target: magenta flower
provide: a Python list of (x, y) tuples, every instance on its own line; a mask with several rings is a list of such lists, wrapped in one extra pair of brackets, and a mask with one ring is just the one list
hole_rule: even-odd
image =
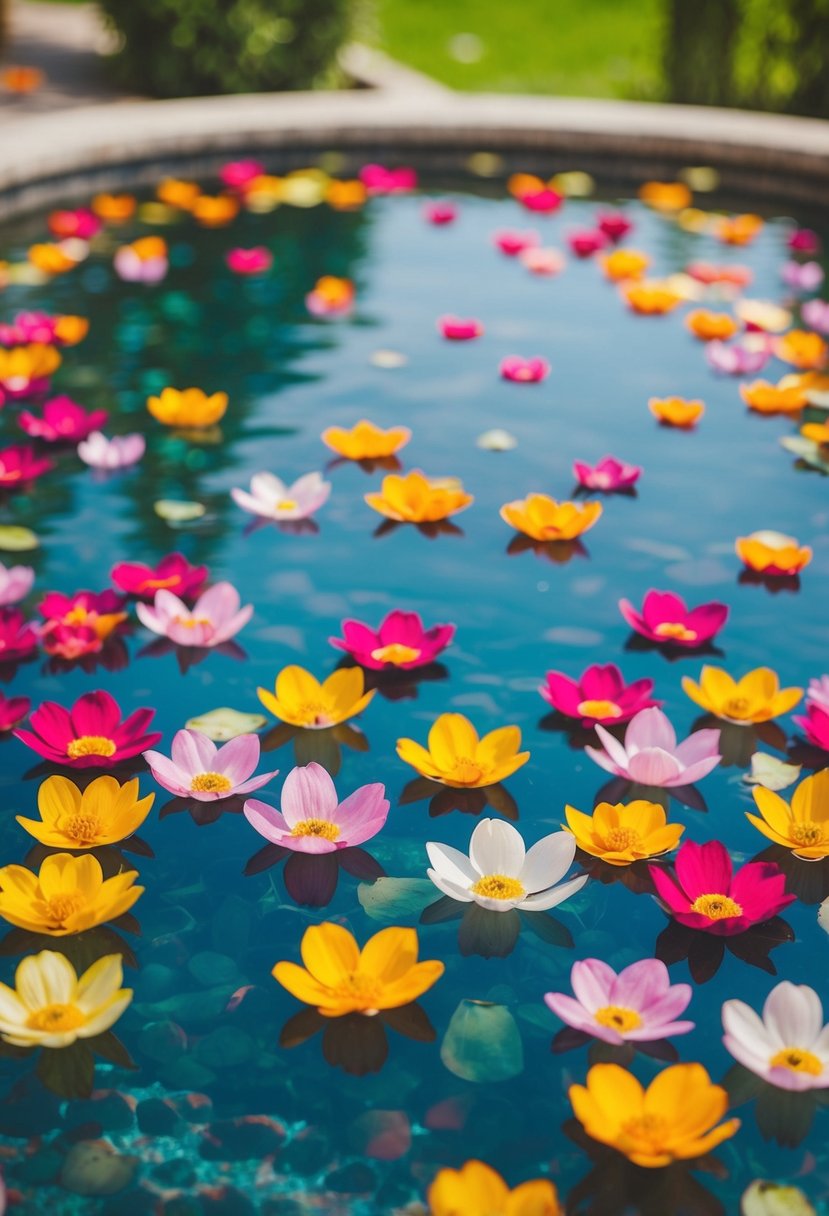
[(482, 323), (474, 318), (461, 318), (451, 315), (446, 315), (439, 318), (437, 324), (440, 332), (445, 339), (456, 341), (463, 341), (475, 339), (484, 332)]
[(17, 662), (31, 655), (38, 646), (39, 634), (36, 625), (26, 621), (24, 615), (17, 607), (0, 607), (0, 662)]
[(661, 592), (651, 588), (645, 595), (641, 611), (637, 610), (627, 599), (619, 600), (619, 606), (622, 616), (634, 631), (655, 642), (690, 648), (699, 647), (711, 641), (725, 623), (729, 612), (728, 606), (719, 602), (711, 602), (689, 609), (681, 597), (671, 592)]
[(824, 272), (819, 262), (813, 261), (801, 263), (792, 260), (784, 263), (781, 267), (781, 277), (784, 283), (794, 291), (813, 291), (820, 287), (824, 279)]
[(33, 587), (35, 574), (33, 567), (21, 566), (4, 567), (0, 562), (0, 606), (8, 606), (17, 603), (26, 597)]
[(77, 443), (105, 424), (109, 416), (107, 411), (102, 409), (89, 412), (66, 396), (59, 396), (44, 403), (41, 418), (27, 410), (23, 410), (19, 417), (19, 425), (31, 438), (38, 438), (50, 443), (63, 442)]
[(385, 787), (379, 783), (362, 786), (340, 803), (332, 779), (323, 767), (314, 762), (305, 767), (296, 767), (287, 775), (282, 790), (280, 811), (257, 800), (247, 800), (243, 811), (252, 827), (270, 842), (296, 852), (316, 854), (329, 853), (365, 843), (379, 832), (386, 822), (390, 804), (385, 795)]
[(55, 655), (71, 661), (86, 655), (100, 653), (108, 639), (126, 618), (121, 597), (111, 590), (98, 593), (82, 590), (70, 595), (50, 591), (37, 607), (45, 622), (41, 629), (41, 640), (46, 654)]
[(573, 466), (575, 476), (580, 486), (597, 491), (609, 493), (625, 490), (635, 485), (642, 472), (642, 468), (619, 460), (609, 455), (602, 458), (594, 467), (580, 461), (574, 461)]
[(0, 732), (8, 732), (27, 716), (31, 706), (30, 698), (25, 696), (9, 697), (0, 694)]
[(46, 458), (38, 458), (32, 447), (15, 445), (0, 450), (0, 489), (12, 490), (24, 486), (40, 477), (53, 468), (52, 462)]
[(153, 600), (157, 591), (162, 589), (170, 591), (182, 598), (187, 598), (196, 594), (208, 576), (207, 566), (191, 566), (185, 557), (178, 551), (164, 557), (154, 567), (140, 563), (124, 562), (118, 564), (111, 570), (111, 579), (124, 594), (149, 601)]
[(619, 210), (602, 210), (596, 216), (596, 226), (601, 231), (614, 243), (624, 238), (634, 227), (633, 221), (628, 218), (625, 213)]
[[(829, 707), (807, 698), (805, 714), (793, 718), (794, 723), (801, 729), (810, 743), (820, 749), (829, 752)], [(812, 695), (810, 687), (809, 698)]]
[(675, 1020), (684, 1012), (691, 1000), (693, 990), (690, 984), (671, 984), (667, 967), (659, 959), (648, 959), (636, 962), (622, 969), (618, 974), (606, 963), (597, 958), (575, 962), (571, 970), (571, 984), (575, 997), (560, 993), (546, 993), (543, 999), (553, 1013), (572, 1028), (610, 1044), (619, 1045), (625, 1042), (653, 1042), (694, 1030), (695, 1022)]
[(821, 251), (822, 245), (821, 239), (816, 231), (806, 228), (799, 228), (790, 233), (786, 242), (789, 249), (795, 252), (810, 255), (816, 255)]
[(550, 373), (550, 363), (542, 357), (534, 357), (526, 358), (519, 356), (508, 356), (501, 361), (499, 368), (502, 378), (513, 382), (526, 383), (537, 383), (543, 381)]
[(16, 730), (13, 735), (48, 761), (74, 768), (109, 768), (140, 753), (159, 742), (162, 736), (160, 732), (145, 733), (155, 714), (154, 708), (140, 708), (123, 721), (120, 706), (107, 692), (100, 690), (81, 696), (69, 710), (54, 702), (44, 702), (30, 717), (31, 730)]
[(801, 316), (803, 321), (808, 327), (825, 335), (829, 334), (829, 302), (817, 299), (813, 299), (803, 303), (801, 310)]
[(402, 167), (391, 169), (381, 165), (371, 163), (363, 166), (360, 170), (358, 175), (370, 195), (380, 195), (410, 192), (416, 188), (418, 181), (415, 169), (408, 167)]
[(343, 638), (328, 638), (331, 645), (349, 654), (364, 668), (380, 670), (389, 666), (409, 670), (429, 664), (451, 643), (456, 628), (454, 624), (438, 624), (426, 630), (418, 613), (393, 610), (384, 619), (376, 630), (357, 620), (344, 620), (342, 624)]
[(204, 801), (213, 801), (253, 792), (266, 784), (277, 774), (276, 770), (252, 777), (260, 758), (260, 741), (256, 734), (239, 735), (218, 748), (208, 736), (196, 730), (182, 729), (174, 735), (170, 758), (155, 750), (144, 751), (144, 756), (156, 781), (165, 789), (179, 797)]
[(249, 620), (253, 612), (253, 605), (240, 606), (240, 595), (230, 582), (219, 582), (201, 594), (192, 609), (170, 590), (157, 590), (152, 607), (139, 601), (136, 608), (139, 619), (146, 628), (167, 638), (175, 644), (190, 647), (210, 648), (230, 640)]
[(0, 347), (23, 346), (30, 344), (61, 345), (56, 333), (58, 318), (42, 312), (21, 312), (16, 315), (13, 322), (0, 324)]
[(500, 251), (508, 256), (515, 257), (526, 249), (540, 245), (540, 237), (537, 231), (531, 230), (499, 230), (493, 234), (493, 242)]
[(762, 369), (770, 358), (771, 350), (767, 345), (758, 344), (750, 347), (739, 344), (728, 344), (719, 340), (705, 343), (705, 356), (710, 367), (719, 374), (746, 376), (754, 374)]
[(626, 722), (643, 709), (657, 707), (663, 703), (651, 699), (655, 681), (648, 678), (639, 679), (627, 685), (615, 664), (597, 665), (587, 668), (577, 681), (558, 671), (547, 671), (545, 678), (546, 683), (539, 688), (539, 693), (554, 709), (568, 717), (579, 720), (587, 729), (599, 724), (610, 724)]
[(106, 471), (115, 471), (131, 466), (143, 458), (146, 448), (146, 441), (141, 433), (132, 433), (108, 438), (101, 432), (95, 429), (77, 447), (78, 455), (84, 463), (93, 468)]
[(571, 250), (578, 258), (587, 258), (606, 248), (610, 241), (610, 237), (600, 228), (594, 229), (580, 228), (573, 230), (567, 234), (567, 240)]
[(428, 223), (438, 226), (446, 225), (455, 221), (458, 215), (458, 208), (453, 202), (446, 200), (438, 200), (425, 203), (422, 212), (424, 218)]
[(650, 865), (649, 869), (657, 894), (675, 920), (688, 927), (721, 936), (730, 936), (744, 932), (754, 925), (771, 919), (797, 898), (785, 893), (786, 877), (775, 863), (749, 862), (734, 874), (731, 860), (725, 846), (717, 840), (700, 845), (687, 840), (678, 851), (675, 861), (675, 880), (661, 867)]
[(601, 767), (615, 775), (645, 786), (673, 788), (692, 784), (708, 774), (717, 766), (721, 758), (718, 750), (720, 735), (719, 729), (699, 730), (677, 745), (675, 729), (660, 708), (651, 707), (639, 711), (628, 724), (623, 744), (599, 724), (594, 727), (605, 749), (585, 747), (586, 753)]
[(226, 264), (232, 272), (242, 275), (254, 275), (263, 273), (269, 270), (273, 264), (273, 256), (268, 248), (261, 246), (247, 248), (236, 248), (229, 251), (226, 255)]
[(72, 238), (88, 241), (98, 233), (102, 226), (102, 221), (94, 212), (87, 208), (80, 207), (73, 209), (61, 209), (51, 212), (47, 221), (49, 229), (53, 236), (60, 238)]
[(564, 200), (563, 196), (551, 188), (547, 187), (539, 190), (522, 193), (519, 198), (519, 202), (529, 211), (544, 214), (552, 214), (560, 208)]
[(265, 166), (260, 162), (254, 159), (244, 159), (226, 163), (219, 172), (219, 178), (225, 188), (238, 192), (244, 193), (254, 180), (265, 173)]

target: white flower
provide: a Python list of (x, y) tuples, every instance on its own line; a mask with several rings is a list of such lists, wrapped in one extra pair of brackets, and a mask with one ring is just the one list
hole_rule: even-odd
[(824, 1026), (822, 1005), (818, 995), (812, 988), (783, 981), (771, 991), (764, 1004), (762, 1018), (749, 1006), (737, 999), (725, 1001), (722, 1011), (725, 1047), (737, 1061), (769, 1083), (783, 1089), (799, 1091), (829, 1087), (829, 1025)]
[(331, 484), (325, 481), (320, 473), (315, 471), (304, 475), (289, 486), (271, 472), (256, 473), (251, 479), (250, 492), (237, 488), (231, 489), (231, 496), (238, 505), (252, 514), (279, 521), (299, 520), (309, 517), (327, 501), (331, 490)]

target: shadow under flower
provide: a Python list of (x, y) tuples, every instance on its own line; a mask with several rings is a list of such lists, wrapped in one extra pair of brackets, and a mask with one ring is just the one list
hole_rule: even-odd
[(268, 527), (285, 535), (304, 536), (318, 535), (321, 527), (314, 519), (310, 518), (277, 521), (259, 516), (255, 516), (246, 526), (243, 531), (243, 536), (246, 538)]
[(727, 721), (710, 714), (706, 714), (695, 719), (691, 727), (692, 734), (704, 729), (718, 729), (720, 733), (718, 748), (721, 756), (720, 767), (735, 767), (746, 768), (750, 765), (753, 754), (760, 749), (760, 743), (779, 752), (786, 752), (787, 741), (785, 733), (777, 723), (771, 722), (739, 724)]
[(353, 847), (322, 854), (298, 853), (277, 844), (267, 844), (248, 860), (243, 872), (246, 877), (263, 873), (287, 857), (282, 875), (286, 891), (292, 900), (301, 906), (322, 907), (328, 904), (335, 894), (341, 869), (361, 882), (373, 882), (385, 875), (385, 869), (363, 848)]
[[(568, 746), (573, 750), (582, 750), (587, 746), (599, 747), (600, 742), (593, 728), (582, 725), (581, 721), (555, 710), (544, 715), (537, 723), (539, 729), (552, 733), (560, 733), (567, 736)], [(623, 726), (604, 726), (610, 733), (621, 740), (625, 736), (626, 722)]]
[(324, 1017), (315, 1009), (304, 1009), (289, 1019), (282, 1028), (279, 1038), (280, 1046), (287, 1049), (296, 1048), (322, 1031), (322, 1053), (327, 1063), (352, 1075), (360, 1076), (381, 1070), (388, 1057), (389, 1049), (386, 1028), (418, 1042), (431, 1043), (436, 1039), (436, 1032), (425, 1012), (419, 1004), (414, 1002), (395, 1009), (382, 1010), (374, 1016), (351, 1014), (336, 1018)]
[[(393, 701), (417, 698), (418, 684), (445, 680), (449, 673), (447, 667), (442, 663), (435, 661), (416, 668), (404, 669), (399, 667), (389, 666), (380, 670), (364, 668), (365, 691), (373, 690), (386, 700)], [(349, 655), (337, 664), (337, 669), (359, 666)]]
[(751, 861), (775, 863), (786, 877), (786, 893), (796, 895), (798, 901), (808, 905), (816, 905), (829, 897), (829, 857), (816, 860), (806, 860), (796, 857), (789, 849), (773, 843), (754, 857)]
[(398, 805), (407, 805), (429, 798), (429, 817), (437, 817), (454, 811), (477, 816), (488, 806), (509, 820), (516, 821), (519, 817), (519, 809), (513, 797), (501, 783), (478, 788), (459, 788), (447, 786), (425, 777), (416, 777), (405, 786), (398, 800)]
[(537, 558), (559, 565), (565, 564), (575, 557), (589, 559), (589, 552), (581, 541), (577, 540), (563, 541), (538, 541), (522, 533), (518, 533), (510, 541), (505, 551), (507, 556), (516, 556), (529, 551), (533, 552)]
[(674, 1063), (679, 1060), (679, 1051), (668, 1039), (655, 1040), (648, 1042), (628, 1042), (618, 1045), (609, 1044), (573, 1027), (566, 1026), (553, 1037), (550, 1050), (554, 1054), (562, 1054), (588, 1045), (588, 1067), (600, 1063), (614, 1063), (624, 1067), (630, 1067), (637, 1052), (663, 1062)]
[(159, 658), (171, 653), (175, 654), (179, 670), (183, 676), (193, 667), (203, 662), (212, 654), (219, 654), (237, 661), (245, 661), (248, 657), (247, 652), (232, 639), (212, 647), (195, 647), (178, 645), (166, 637), (159, 637), (137, 652), (136, 658)]
[(416, 523), (410, 523), (386, 518), (372, 533), (373, 538), (378, 539), (392, 534), (401, 528), (412, 528), (428, 539), (433, 540), (445, 534), (464, 538), (465, 534), (461, 528), (447, 519)]
[(60, 1049), (14, 1047), (0, 1041), (0, 1058), (30, 1058), (37, 1054), (36, 1075), (43, 1086), (59, 1098), (67, 1100), (89, 1098), (94, 1091), (95, 1071), (95, 1057), (99, 1056), (108, 1063), (124, 1069), (135, 1070), (137, 1066), (125, 1047), (112, 1031), (107, 1031), (102, 1034), (74, 1042), (68, 1046)]
[(671, 662), (686, 658), (696, 659), (707, 656), (724, 657), (725, 652), (709, 641), (702, 645), (695, 647), (689, 647), (668, 643), (658, 642), (632, 631), (624, 645), (625, 651), (635, 653), (647, 653), (656, 652), (662, 654), (664, 658)]
[(604, 885), (620, 884), (636, 895), (655, 895), (655, 889), (649, 870), (650, 865), (661, 865), (659, 857), (634, 862), (624, 865), (612, 865), (602, 859), (577, 850), (576, 859), (579, 866), (590, 878)]
[(393, 473), (398, 472), (402, 469), (403, 465), (396, 455), (383, 456), (385, 457), (365, 458), (356, 460), (345, 457), (337, 457), (329, 461), (325, 467), (325, 471), (329, 472), (346, 465), (359, 467), (365, 473), (372, 474), (379, 470)]
[(801, 584), (799, 575), (768, 575), (758, 571), (747, 569), (743, 569), (739, 574), (737, 580), (738, 585), (764, 586), (770, 594), (777, 594), (784, 591), (793, 592), (799, 591)]
[(122, 956), (124, 966), (137, 969), (139, 964), (134, 951), (116, 929), (141, 935), (140, 923), (129, 912), (107, 925), (99, 925), (78, 934), (57, 936), (37, 933), (16, 927), (11, 928), (0, 941), (0, 957), (16, 957), (48, 950), (64, 954), (79, 975), (105, 955), (118, 954)]
[(794, 931), (781, 917), (774, 917), (768, 921), (753, 926), (742, 933), (731, 936), (720, 936), (692, 929), (673, 921), (658, 935), (654, 955), (669, 967), (686, 959), (691, 977), (699, 985), (712, 979), (719, 969), (727, 952), (744, 962), (775, 976), (777, 971), (769, 956), (771, 951), (781, 945), (795, 940)]
[(706, 813), (708, 808), (703, 796), (695, 785), (664, 787), (647, 786), (633, 782), (623, 777), (615, 777), (600, 788), (594, 799), (594, 810), (602, 801), (614, 804), (625, 801), (643, 800), (658, 803), (668, 813), (672, 799), (691, 809)]
[(475, 903), (462, 903), (444, 895), (422, 911), (420, 924), (431, 925), (460, 919), (458, 938), (460, 954), (464, 957), (475, 955), (486, 958), (507, 957), (517, 944), (522, 927), (526, 927), (548, 944), (568, 949), (573, 948), (574, 942), (569, 929), (554, 917), (545, 912), (525, 911), (513, 908), (505, 912), (498, 912), (482, 908)]
[(87, 674), (93, 674), (99, 667), (108, 672), (122, 671), (128, 667), (130, 658), (122, 633), (128, 634), (128, 630), (120, 629), (118, 635), (111, 635), (99, 650), (80, 655), (74, 658), (69, 658), (56, 654), (47, 657), (42, 666), (43, 674), (52, 676), (68, 674), (78, 669)]
[(729, 1095), (730, 1105), (734, 1107), (755, 1102), (754, 1112), (758, 1128), (765, 1141), (773, 1140), (783, 1148), (795, 1148), (809, 1135), (818, 1107), (829, 1106), (829, 1092), (822, 1090), (790, 1091), (773, 1085), (739, 1064), (735, 1064), (726, 1075), (722, 1083)]
[(276, 750), (292, 741), (296, 765), (306, 766), (312, 762), (319, 763), (333, 777), (338, 774), (342, 762), (341, 747), (364, 753), (369, 751), (370, 745), (366, 735), (357, 727), (346, 721), (335, 726), (316, 730), (293, 726), (287, 723), (280, 723), (261, 738), (261, 749), (266, 752)]

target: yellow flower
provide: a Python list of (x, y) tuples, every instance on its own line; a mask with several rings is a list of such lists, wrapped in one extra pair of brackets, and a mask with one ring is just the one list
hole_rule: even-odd
[(38, 805), (41, 821), (16, 816), (17, 822), (34, 838), (47, 847), (79, 850), (116, 843), (132, 835), (145, 820), (153, 804), (154, 793), (139, 799), (139, 783), (137, 777), (121, 785), (114, 777), (106, 775), (94, 779), (82, 792), (74, 782), (63, 776), (57, 775), (44, 780), (38, 791)]
[(795, 856), (804, 860), (818, 860), (829, 856), (829, 769), (825, 769), (801, 782), (794, 791), (790, 805), (777, 793), (758, 785), (752, 792), (763, 819), (746, 812), (746, 816), (755, 828), (775, 843), (791, 850)]
[(739, 328), (738, 322), (728, 313), (720, 313), (704, 309), (695, 309), (688, 314), (685, 319), (685, 325), (694, 336), (704, 341), (719, 340), (727, 340), (733, 336)]
[(156, 189), (156, 197), (162, 202), (169, 206), (176, 207), (183, 210), (191, 210), (201, 193), (201, 189), (196, 183), (172, 178), (168, 178), (161, 181)]
[(323, 431), (321, 438), (326, 445), (339, 455), (350, 460), (381, 459), (393, 455), (410, 441), (411, 435), (409, 428), (401, 426), (385, 430), (364, 419), (357, 422), (350, 430), (340, 427), (330, 427)]
[(151, 396), (147, 402), (148, 411), (158, 420), (168, 426), (184, 428), (204, 428), (212, 426), (224, 416), (228, 405), (228, 395), (223, 392), (216, 392), (209, 396), (200, 388), (191, 388), (183, 390), (167, 387), (162, 392), (159, 397)]
[(480, 738), (472, 723), (462, 714), (447, 713), (439, 716), (430, 729), (428, 737), (428, 750), (411, 739), (402, 738), (397, 741), (397, 755), (423, 776), (455, 788), (478, 788), (496, 784), (511, 775), (529, 759), (530, 752), (520, 752), (521, 732), (517, 726), (508, 726), (496, 729)]
[(790, 576), (795, 575), (809, 564), (812, 558), (812, 550), (807, 546), (800, 546), (795, 538), (770, 530), (763, 530), (736, 539), (735, 544), (735, 551), (746, 566), (751, 569), (765, 574), (779, 576)]
[(86, 336), (89, 330), (89, 322), (87, 318), (74, 315), (61, 315), (56, 318), (54, 329), (55, 338), (64, 346), (74, 346), (81, 342)]
[(742, 724), (766, 722), (794, 708), (803, 695), (803, 689), (795, 687), (780, 690), (778, 676), (772, 669), (764, 667), (756, 668), (737, 681), (721, 669), (707, 665), (702, 668), (698, 684), (688, 676), (682, 678), (682, 688), (691, 700), (709, 713), (733, 723)]
[(304, 967), (287, 961), (277, 962), (272, 971), (274, 978), (296, 998), (316, 1008), (324, 1017), (340, 1017), (354, 1012), (371, 1016), (382, 1010), (401, 1007), (414, 1001), (434, 985), (444, 972), (444, 964), (437, 960), (418, 962), (418, 939), (415, 929), (392, 927), (382, 930), (369, 939), (361, 950), (352, 934), (341, 925), (325, 922), (305, 930), (300, 947)]
[(294, 726), (312, 729), (324, 729), (346, 721), (360, 713), (374, 696), (375, 690), (365, 692), (364, 673), (361, 667), (342, 668), (334, 672), (321, 683), (308, 671), (297, 665), (289, 665), (281, 670), (276, 678), (274, 693), (260, 687), (257, 691), (260, 702), (279, 719)]
[(59, 243), (44, 242), (32, 245), (27, 252), (27, 256), (30, 263), (42, 272), (55, 275), (68, 272), (78, 264), (78, 260), (70, 255)]
[(574, 539), (594, 526), (603, 512), (602, 503), (590, 502), (582, 505), (569, 501), (559, 502), (545, 494), (529, 494), (525, 500), (516, 500), (506, 504), (500, 510), (501, 518), (512, 527), (538, 541), (566, 541)]
[(829, 424), (825, 423), (809, 423), (804, 425), (800, 429), (801, 435), (819, 446), (829, 446)]
[(621, 282), (627, 280), (640, 280), (644, 275), (651, 262), (650, 256), (643, 252), (631, 249), (619, 249), (602, 256), (600, 260), (605, 276), (613, 282)]
[(45, 858), (37, 875), (21, 865), (10, 865), (0, 868), (0, 916), (12, 924), (32, 932), (60, 936), (78, 933), (122, 915), (137, 901), (145, 888), (132, 885), (138, 876), (136, 871), (122, 872), (104, 881), (101, 865), (95, 857), (89, 854), (77, 858), (67, 853), (57, 853)]
[(134, 240), (129, 247), (140, 261), (149, 261), (161, 258), (167, 258), (168, 254), (167, 242), (159, 236), (151, 235)]
[(230, 223), (238, 214), (240, 207), (239, 201), (234, 197), (227, 195), (212, 196), (199, 194), (188, 208), (198, 223), (203, 227), (214, 228), (224, 226)]
[(725, 1089), (712, 1083), (706, 1070), (700, 1063), (670, 1065), (656, 1076), (646, 1090), (630, 1072), (617, 1064), (597, 1064), (588, 1071), (586, 1086), (572, 1085), (568, 1091), (575, 1115), (591, 1138), (614, 1148), (640, 1167), (653, 1168), (665, 1166), (676, 1160), (692, 1159), (706, 1154), (738, 1131), (741, 1121), (735, 1118), (713, 1127), (728, 1109), (728, 1097)]
[(117, 224), (125, 222), (132, 217), (135, 212), (137, 204), (135, 196), (130, 194), (113, 194), (104, 192), (92, 197), (91, 208), (96, 215), (105, 222)]
[(325, 200), (333, 209), (343, 211), (357, 210), (367, 201), (367, 189), (361, 181), (355, 180), (331, 180), (326, 189)]
[(740, 384), (740, 392), (744, 402), (752, 411), (767, 415), (799, 413), (807, 404), (806, 392), (797, 384), (785, 387), (780, 383), (776, 386), (765, 380), (758, 380), (747, 384)]
[(685, 183), (676, 181), (670, 182), (648, 181), (641, 186), (638, 193), (640, 200), (658, 211), (669, 212), (679, 211), (692, 204), (692, 193), (690, 189)]
[(591, 817), (568, 805), (565, 809), (566, 827), (574, 836), (579, 849), (614, 866), (628, 865), (640, 860), (661, 855), (676, 847), (685, 827), (679, 824), (668, 824), (665, 810), (659, 804), (643, 800), (636, 800), (627, 805), (601, 802), (595, 808)]
[(714, 234), (722, 243), (738, 246), (743, 246), (749, 244), (763, 228), (764, 222), (760, 216), (750, 213), (724, 217), (716, 222), (713, 229)]
[(776, 340), (774, 344), (774, 354), (780, 359), (802, 370), (819, 370), (826, 364), (829, 351), (827, 344), (817, 333), (805, 330), (793, 329)]
[(526, 1182), (511, 1191), (498, 1173), (483, 1162), (472, 1160), (465, 1163), (460, 1170), (445, 1168), (439, 1171), (429, 1190), (427, 1198), (430, 1216), (563, 1216), (564, 1210), (560, 1204), (555, 1186), (549, 1180), (541, 1179)]
[(681, 302), (681, 296), (674, 291), (655, 281), (643, 281), (622, 285), (621, 291), (624, 298), (631, 310), (642, 315), (661, 315), (673, 311)]
[(681, 429), (692, 429), (704, 413), (705, 409), (704, 403), (699, 400), (689, 400), (676, 396), (662, 399), (654, 397), (649, 399), (648, 404), (650, 411), (661, 424)]
[(0, 382), (7, 383), (14, 387), (17, 382), (21, 384), (48, 378), (62, 363), (61, 355), (54, 347), (39, 343), (0, 349)]
[(64, 954), (45, 950), (21, 960), (15, 972), (15, 989), (0, 983), (0, 1038), (10, 1044), (22, 1047), (42, 1047), (53, 1049), (69, 1046), (78, 1039), (92, 1038), (108, 1030), (117, 1020), (132, 1000), (133, 990), (120, 988), (123, 977), (121, 955), (108, 955), (100, 958), (79, 977)]
[(384, 477), (380, 492), (365, 494), (365, 501), (377, 512), (395, 521), (419, 523), (440, 521), (468, 507), (473, 501), (473, 496), (464, 492), (459, 482), (456, 486), (437, 481), (430, 481), (420, 470), (414, 470), (404, 476), (393, 474)]

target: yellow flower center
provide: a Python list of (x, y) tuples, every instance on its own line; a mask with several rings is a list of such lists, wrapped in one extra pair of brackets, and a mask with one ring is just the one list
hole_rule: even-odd
[(415, 661), (421, 654), (421, 650), (398, 643), (393, 643), (373, 649), (370, 656), (377, 661), (397, 665)]
[(300, 821), (291, 830), (291, 836), (300, 837), (312, 836), (326, 839), (333, 842), (337, 840), (340, 834), (340, 829), (338, 825), (326, 820), (311, 818)]
[(813, 822), (802, 823), (794, 824), (791, 829), (791, 836), (794, 841), (801, 845), (815, 845), (824, 841), (824, 832), (821, 825)]
[(333, 720), (330, 714), (329, 707), (322, 703), (306, 702), (299, 705), (297, 709), (295, 721), (303, 725), (318, 727), (326, 727), (332, 725)]
[(750, 707), (750, 703), (748, 699), (744, 697), (735, 697), (726, 702), (724, 713), (729, 717), (739, 719), (745, 717)]
[(79, 813), (67, 819), (60, 827), (62, 834), (69, 838), (79, 846), (84, 846), (97, 842), (102, 832), (100, 817), (86, 813)]
[(153, 579), (147, 579), (141, 584), (139, 589), (143, 591), (161, 589), (168, 589), (177, 585), (181, 579), (176, 575), (167, 578)]
[(50, 1004), (31, 1013), (27, 1019), (26, 1026), (30, 1029), (47, 1032), (58, 1033), (77, 1029), (85, 1024), (85, 1016), (79, 1009), (72, 1005), (60, 1004)]
[(502, 901), (521, 899), (525, 894), (525, 888), (516, 878), (498, 874), (482, 876), (470, 889), (472, 894), (478, 895), (488, 898)]
[(281, 511), (286, 511), (297, 510), (298, 504), (295, 500), (288, 498), (285, 499), (277, 500), (275, 504), (275, 509)]
[(83, 606), (78, 605), (72, 609), (66, 614), (65, 619), (66, 623), (71, 624), (83, 624), (87, 619), (90, 614), (87, 611)]
[(684, 641), (693, 641), (697, 639), (698, 635), (696, 631), (689, 629), (681, 622), (662, 622), (654, 628), (654, 632), (659, 638), (674, 639)]
[(193, 776), (191, 783), (191, 792), (225, 792), (233, 788), (233, 784), (227, 776), (213, 771), (207, 771)]
[(598, 1025), (610, 1028), (621, 1033), (640, 1028), (643, 1024), (642, 1018), (637, 1011), (625, 1007), (607, 1006), (594, 1011), (594, 1019)]
[(481, 784), (484, 776), (484, 771), (478, 763), (470, 758), (466, 757), (457, 757), (452, 771), (452, 775), (454, 779), (464, 784), (468, 785)]
[(690, 910), (713, 920), (737, 918), (743, 914), (743, 908), (735, 901), (724, 894), (702, 894), (693, 903)]
[(607, 834), (606, 841), (608, 850), (614, 852), (622, 852), (633, 849), (639, 845), (641, 840), (640, 834), (633, 828), (620, 826), (611, 829)]
[(112, 739), (101, 736), (81, 736), (69, 742), (66, 749), (67, 756), (73, 759), (85, 756), (95, 755), (107, 757), (112, 756), (116, 751), (116, 744)]
[(189, 615), (185, 616), (180, 615), (173, 618), (173, 623), (188, 629), (193, 629), (199, 626), (208, 626), (212, 623), (208, 617), (197, 617)]
[(354, 1000), (359, 1001), (363, 1013), (370, 1014), (377, 1012), (383, 995), (383, 984), (379, 979), (359, 972), (349, 972), (332, 990), (334, 994), (347, 1000)]
[(616, 703), (609, 700), (592, 700), (588, 699), (580, 702), (577, 706), (577, 713), (583, 717), (600, 719), (615, 718), (621, 717), (622, 711)]
[(56, 927), (62, 927), (65, 921), (84, 906), (84, 898), (79, 892), (67, 892), (57, 894), (44, 901), (44, 919)]
[(629, 1120), (622, 1125), (622, 1134), (639, 1147), (643, 1148), (653, 1153), (659, 1153), (662, 1149), (670, 1130), (667, 1120), (659, 1115), (645, 1114)]
[(797, 1073), (806, 1073), (813, 1076), (821, 1076), (825, 1068), (820, 1059), (811, 1052), (792, 1047), (783, 1049), (770, 1059), (770, 1066), (777, 1068), (784, 1068)]

